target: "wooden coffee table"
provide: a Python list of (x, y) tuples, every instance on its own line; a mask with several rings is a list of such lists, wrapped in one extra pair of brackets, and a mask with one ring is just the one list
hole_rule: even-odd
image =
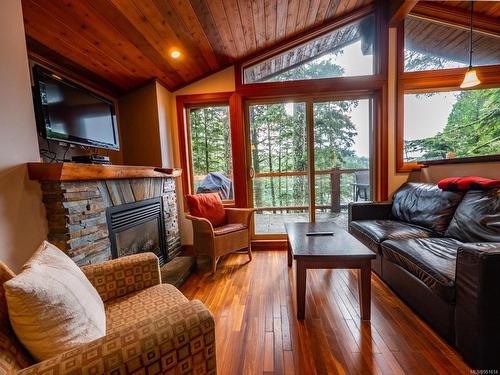
[[(296, 283), (297, 319), (304, 319), (305, 311), (306, 275), (308, 269), (359, 269), (358, 282), (361, 316), (362, 320), (370, 320), (371, 288), (371, 261), (377, 255), (346, 231), (334, 223), (323, 222), (321, 223), (285, 223), (288, 240), (288, 266), (292, 267), (292, 259), (296, 259)], [(323, 236), (306, 236), (307, 232), (333, 232), (333, 235)]]

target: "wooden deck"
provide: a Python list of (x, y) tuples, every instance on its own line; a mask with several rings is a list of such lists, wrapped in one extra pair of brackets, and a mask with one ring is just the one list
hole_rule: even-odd
[[(302, 213), (290, 212), (289, 213), (281, 212), (275, 214), (268, 212), (263, 213), (261, 212), (256, 212), (254, 216), (255, 230), (257, 234), (285, 233), (284, 224), (294, 222), (305, 222), (309, 221), (308, 214), (307, 212)], [(326, 211), (323, 212), (317, 211), (316, 216), (316, 222), (330, 221), (334, 222), (347, 230), (348, 215), (345, 210), (338, 213)]]
[(201, 299), (215, 315), (216, 324), (217, 360), (218, 374), (433, 374), (470, 374), (470, 369), (456, 352), (440, 338), (401, 301), (385, 284), (372, 274), (372, 320), (365, 322), (360, 321), (359, 312), (356, 272), (345, 270), (309, 270), (306, 299), (306, 319), (300, 322), (295, 319), (295, 287), (294, 278), (295, 268), (288, 270), (285, 251), (254, 251), (254, 259), (249, 263), (246, 255), (234, 254), (220, 260), (217, 275), (203, 274), (193, 274), (181, 289), (189, 299)]

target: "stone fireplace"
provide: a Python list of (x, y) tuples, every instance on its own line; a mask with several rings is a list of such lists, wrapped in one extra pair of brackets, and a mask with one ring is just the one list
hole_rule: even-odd
[[(144, 251), (152, 251), (159, 257), (162, 267), (163, 280), (173, 283), (188, 276), (192, 268), (192, 262), (178, 256), (181, 251), (180, 236), (178, 226), (176, 189), (175, 178), (181, 174), (177, 170), (175, 174), (165, 174), (148, 167), (111, 166), (64, 163), (29, 163), (28, 168), (31, 179), (40, 181), (48, 224), (48, 240), (62, 250), (79, 265), (97, 263), (121, 256)], [(169, 266), (176, 268), (177, 275), (170, 277), (167, 271)]]
[(46, 208), (49, 229), (48, 240), (66, 252), (78, 265), (82, 265), (99, 262), (113, 258), (112, 248), (107, 217), (107, 212), (118, 212), (123, 206), (127, 208), (134, 204), (155, 198), (161, 202), (157, 208), (164, 212), (160, 222), (163, 227), (162, 246), (177, 254), (180, 250), (180, 238), (178, 233), (176, 192), (174, 178), (135, 178), (137, 179), (103, 180), (60, 182), (42, 182), (43, 200)]

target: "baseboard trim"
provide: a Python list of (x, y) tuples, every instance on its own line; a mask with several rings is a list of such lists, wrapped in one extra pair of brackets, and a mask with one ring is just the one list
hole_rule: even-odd
[(287, 240), (283, 239), (278, 239), (280, 240), (252, 240), (252, 250), (287, 250)]
[[(252, 240), (251, 242), (252, 246), (252, 250), (258, 251), (269, 250), (287, 250), (287, 240), (282, 239), (280, 240)], [(195, 255), (193, 244), (186, 244), (182, 245), (182, 249), (181, 254), (185, 256)]]

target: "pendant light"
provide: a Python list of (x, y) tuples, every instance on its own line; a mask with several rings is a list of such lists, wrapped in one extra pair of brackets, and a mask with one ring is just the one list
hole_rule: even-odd
[(471, 1), (470, 24), (470, 33), (469, 56), (469, 65), (468, 69), (460, 86), (462, 88), (468, 88), (473, 87), (481, 83), (477, 76), (476, 70), (472, 66), (473, 44), (473, 15), (474, 1)]

